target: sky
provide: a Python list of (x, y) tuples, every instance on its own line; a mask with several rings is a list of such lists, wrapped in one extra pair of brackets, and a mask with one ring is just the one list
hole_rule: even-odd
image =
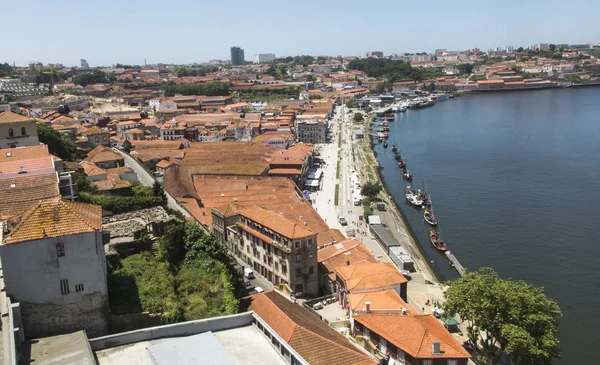
[(600, 42), (600, 23), (597, 19), (600, 9), (600, 0), (553, 0), (415, 1), (397, 0), (361, 1), (356, 0), (304, 1), (223, 0), (211, 1), (185, 0), (170, 1), (158, 0), (51, 0), (0, 0), (3, 32), (0, 61), (24, 66), (33, 61), (48, 63), (62, 63), (67, 66), (79, 65), (81, 57), (87, 60), (91, 67), (117, 64), (169, 63), (182, 64), (230, 58), (230, 46), (238, 46), (244, 49), (246, 61), (259, 53), (274, 53), (278, 56), (292, 56), (300, 54), (342, 56), (363, 55), (368, 51), (382, 51), (386, 54), (406, 52), (431, 52), (439, 48), (454, 50), (477, 48), (484, 49), (509, 45), (525, 47), (537, 43), (574, 44)]

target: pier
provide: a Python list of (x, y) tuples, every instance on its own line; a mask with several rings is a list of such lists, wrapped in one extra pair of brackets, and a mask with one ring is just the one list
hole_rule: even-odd
[(445, 253), (451, 265), (452, 266), (457, 270), (461, 277), (465, 275), (466, 274), (466, 270), (454, 255), (449, 250)]

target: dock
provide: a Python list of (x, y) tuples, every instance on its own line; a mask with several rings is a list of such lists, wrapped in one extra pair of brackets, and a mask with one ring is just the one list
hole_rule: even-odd
[(461, 277), (465, 275), (466, 274), (466, 270), (458, 260), (450, 251), (446, 251), (446, 255), (451, 264), (457, 271), (460, 275)]

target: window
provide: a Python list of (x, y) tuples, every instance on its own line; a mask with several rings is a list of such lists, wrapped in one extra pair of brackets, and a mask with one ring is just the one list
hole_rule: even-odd
[(370, 338), (370, 331), (369, 329), (365, 327), (364, 330), (364, 338), (367, 340), (371, 339)]
[(70, 293), (69, 289), (68, 280), (69, 279), (61, 279), (60, 282), (61, 293), (62, 295), (66, 295)]
[(433, 365), (432, 362), (432, 360), (422, 360), (422, 365)]
[(281, 270), (283, 274), (287, 274), (287, 265), (283, 264), (282, 265)]
[(296, 257), (296, 263), (297, 263), (301, 262), (302, 258), (302, 255), (301, 254), (297, 254)]
[(312, 246), (313, 242), (313, 239), (308, 239), (308, 245), (311, 246)]
[(299, 248), (300, 246), (300, 242), (299, 241), (295, 241), (295, 248)]
[(397, 350), (397, 361), (404, 365), (405, 362), (405, 352), (399, 348)]
[(14, 137), (14, 130), (11, 128), (10, 127), (8, 131), (9, 133), (9, 137)]
[(308, 254), (309, 258), (313, 258), (313, 254), (314, 256), (313, 252), (309, 252), (309, 256)]
[(448, 360), (447, 365), (457, 365), (457, 360)]
[(278, 262), (276, 262), (274, 263), (275, 271), (278, 271), (279, 270), (279, 266)]
[(21, 127), (21, 135), (24, 136), (28, 133), (26, 133), (26, 129), (25, 127)]
[(379, 343), (380, 347), (380, 351), (385, 354), (387, 353), (387, 343), (385, 339), (381, 338)]
[(65, 256), (65, 252), (64, 245), (63, 243), (58, 243), (57, 245), (56, 243), (57, 257), (61, 257)]
[(81, 292), (85, 289), (84, 288), (83, 282), (82, 284), (78, 284), (75, 286), (76, 292)]
[(314, 268), (315, 267), (311, 266), (309, 268), (309, 274), (313, 274), (314, 272)]
[(296, 276), (297, 278), (302, 276), (302, 270), (301, 268), (297, 268), (296, 271)]

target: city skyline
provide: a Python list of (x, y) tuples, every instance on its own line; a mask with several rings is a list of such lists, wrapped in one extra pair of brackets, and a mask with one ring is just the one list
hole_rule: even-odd
[[(523, 47), (536, 43), (557, 43), (574, 44), (597, 41), (593, 37), (600, 33), (600, 27), (594, 18), (595, 10), (600, 10), (600, 5), (588, 1), (578, 0), (571, 4), (572, 8), (585, 7), (587, 12), (566, 14), (557, 1), (503, 2), (501, 7), (482, 3), (475, 10), (470, 2), (460, 1), (449, 7), (441, 2), (425, 7), (415, 4), (402, 4), (386, 1), (365, 12), (358, 1), (348, 1), (341, 4), (306, 2), (302, 8), (285, 4), (233, 2), (227, 5), (212, 3), (203, 4), (182, 0), (176, 10), (156, 1), (132, 1), (125, 3), (109, 0), (98, 4), (64, 1), (58, 6), (31, 0), (17, 3), (8, 3), (2, 6), (8, 15), (27, 10), (28, 26), (23, 28), (19, 17), (5, 17), (6, 29), (19, 29), (21, 39), (26, 40), (26, 51), (1, 52), (0, 61), (23, 66), (34, 61), (78, 65), (81, 58), (87, 59), (91, 67), (112, 65), (116, 63), (137, 64), (172, 63), (179, 64), (207, 62), (212, 59), (229, 59), (230, 47), (236, 45), (244, 49), (248, 58), (261, 53), (273, 53), (279, 56), (300, 55), (358, 56), (375, 49), (385, 54), (407, 52), (431, 52), (439, 48), (458, 50), (474, 48), (486, 49), (506, 46)], [(91, 14), (90, 27), (73, 27), (82, 14)], [(191, 38), (202, 37), (202, 42), (189, 43), (186, 34)], [(66, 21), (48, 23), (47, 19), (74, 19)], [(548, 27), (553, 23), (560, 26)]]

